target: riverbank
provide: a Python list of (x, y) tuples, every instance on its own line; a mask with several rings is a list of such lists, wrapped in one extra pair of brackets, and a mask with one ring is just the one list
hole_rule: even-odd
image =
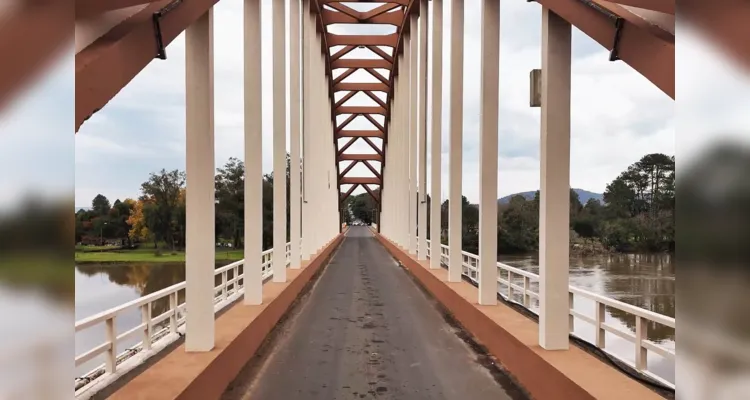
[[(141, 249), (113, 251), (83, 252), (81, 251), (75, 251), (75, 262), (80, 264), (91, 263), (111, 263), (134, 262), (163, 263), (180, 262), (185, 262), (185, 253), (182, 251), (171, 252), (167, 250), (162, 250), (158, 252), (151, 248), (141, 248)], [(236, 261), (244, 258), (243, 250), (233, 250), (222, 248), (216, 248), (215, 261)]]
[(580, 256), (599, 255), (604, 255), (614, 253), (613, 249), (610, 249), (605, 246), (597, 239), (590, 239), (574, 238), (571, 240), (570, 253), (572, 255)]
[(75, 284), (70, 274), (69, 268), (63, 257), (55, 254), (37, 254), (9, 255), (3, 254), (0, 258), (0, 286), (9, 286), (15, 289), (32, 289), (37, 290), (41, 288), (43, 292), (57, 299), (68, 301), (74, 299)]

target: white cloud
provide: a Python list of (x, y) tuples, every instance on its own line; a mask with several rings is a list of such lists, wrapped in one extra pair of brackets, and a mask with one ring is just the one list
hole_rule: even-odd
[[(574, 63), (573, 67), (571, 177), (573, 186), (599, 192), (628, 165), (651, 151), (674, 154), (674, 134), (673, 101), (623, 62), (608, 62), (608, 52), (577, 31), (574, 35)], [(88, 153), (77, 162), (77, 172), (84, 168), (83, 164), (99, 160), (98, 169), (112, 168), (106, 159), (124, 151), (154, 168), (184, 168), (184, 42), (181, 37), (167, 49), (169, 60), (153, 62), (106, 107), (85, 124), (78, 136), (76, 150)], [(540, 33), (541, 29), (541, 7), (534, 2), (501, 2), (501, 54), (500, 81), (499, 196), (525, 190), (537, 190), (539, 183), (539, 109), (528, 107), (528, 71), (541, 65)], [(215, 6), (215, 35), (216, 163), (223, 164), (229, 156), (242, 158), (243, 132), (242, 2), (225, 0)], [(477, 201), (479, 116), (480, 28), (479, 1), (468, 0), (466, 13), (464, 115), (464, 192), (471, 201)], [(263, 0), (262, 30), (265, 40), (263, 48), (263, 126), (264, 154), (271, 155), (271, 127), (272, 107), (271, 84), (270, 0)], [(442, 185), (444, 194), (448, 191), (449, 75), (450, 1), (445, 1), (444, 34), (442, 145), (443, 149)], [(135, 196), (148, 171), (136, 170), (128, 172), (111, 171), (115, 174), (141, 174), (116, 187)], [(80, 188), (109, 186), (104, 178), (92, 176), (90, 181), (77, 181)], [(93, 191), (77, 189), (77, 202), (88, 202)], [(272, 159), (268, 156), (263, 159), (264, 170), (270, 171)], [(79, 139), (84, 135), (96, 137), (90, 141)], [(147, 151), (152, 147), (159, 149), (155, 155)]]

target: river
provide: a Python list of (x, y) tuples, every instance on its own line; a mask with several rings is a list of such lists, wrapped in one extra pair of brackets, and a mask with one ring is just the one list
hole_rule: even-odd
[[(655, 255), (637, 254), (616, 254), (612, 255), (570, 257), (570, 281), (572, 285), (671, 317), (675, 317), (675, 266), (673, 256), (662, 254)], [(164, 264), (131, 263), (127, 264), (89, 264), (76, 266), (75, 279), (76, 288), (75, 303), (75, 318), (78, 320), (185, 280), (184, 263)], [(76, 335), (76, 355), (104, 342), (104, 326), (85, 330)], [(634, 360), (634, 345), (608, 333), (606, 337), (608, 351), (630, 361)], [(670, 382), (674, 382), (674, 363), (649, 353), (649, 370)], [(649, 324), (648, 338), (668, 348), (674, 348), (675, 329)], [(538, 274), (538, 259), (534, 256), (500, 256), (499, 261)], [(634, 331), (635, 319), (626, 314), (607, 308), (606, 322), (626, 330)], [(122, 333), (140, 323), (140, 311), (132, 310), (116, 320), (117, 331)], [(592, 341), (595, 329), (584, 322), (575, 322), (575, 334)], [(593, 305), (579, 298), (574, 305), (577, 310), (593, 316)], [(76, 373), (83, 374), (103, 361), (99, 359), (85, 364), (76, 369)], [(132, 338), (133, 343), (124, 343), (122, 350), (138, 341), (138, 338)]]

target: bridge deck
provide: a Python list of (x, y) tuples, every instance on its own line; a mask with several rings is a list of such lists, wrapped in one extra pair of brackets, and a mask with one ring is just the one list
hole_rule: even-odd
[(241, 373), (225, 394), (224, 399), (351, 399), (368, 398), (417, 399), (519, 399), (525, 397), (499, 371), (490, 366), (486, 357), (476, 353), (460, 338), (463, 334), (447, 322), (431, 300), (418, 287), (365, 227), (352, 227), (337, 253), (333, 257), (314, 288), (284, 325), (263, 359)]

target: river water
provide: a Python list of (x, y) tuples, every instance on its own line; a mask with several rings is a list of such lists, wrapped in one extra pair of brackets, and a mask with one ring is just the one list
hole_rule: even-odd
[[(572, 256), (569, 263), (570, 285), (651, 311), (671, 317), (675, 317), (676, 307), (675, 295), (676, 291), (675, 268), (674, 256), (669, 254), (613, 254), (594, 256)], [(605, 334), (606, 350), (622, 359), (635, 363), (635, 344), (608, 332)], [(647, 361), (649, 371), (670, 382), (675, 383), (675, 362), (649, 352)], [(675, 329), (649, 322), (647, 330), (647, 338), (663, 347), (675, 350)], [(627, 332), (635, 333), (635, 317), (619, 310), (606, 307), (605, 323)], [(539, 270), (537, 256), (506, 256), (500, 255), (498, 260), (509, 265), (538, 274)], [(593, 343), (595, 339), (595, 331), (594, 326), (580, 319), (574, 319), (574, 334)], [(574, 300), (574, 310), (593, 318), (595, 314), (594, 302), (577, 296)], [(532, 302), (532, 309), (538, 312), (538, 305)], [(532, 290), (537, 291), (539, 286), (532, 283)], [(521, 302), (520, 295), (516, 300)]]
[[(667, 255), (616, 254), (600, 256), (570, 257), (570, 279), (571, 285), (630, 304), (672, 317), (675, 317), (675, 266), (673, 256)], [(130, 263), (126, 264), (89, 264), (76, 266), (75, 279), (75, 318), (78, 320), (185, 280), (184, 263), (169, 264)], [(76, 333), (76, 354), (80, 354), (104, 342), (104, 327), (100, 326)], [(606, 338), (608, 351), (624, 359), (632, 361), (635, 355), (634, 345), (618, 337), (607, 333)], [(650, 353), (648, 361), (650, 371), (669, 381), (674, 382), (675, 367), (673, 362)], [(648, 331), (648, 338), (668, 348), (675, 348), (675, 331), (652, 323)], [(534, 256), (500, 256), (499, 261), (538, 274), (538, 259)], [(606, 322), (627, 331), (634, 331), (635, 323), (633, 316), (607, 308)], [(118, 333), (125, 332), (140, 323), (140, 310), (133, 310), (117, 318), (116, 327)], [(594, 340), (594, 328), (581, 320), (575, 322), (575, 333), (588, 340)], [(593, 305), (582, 299), (576, 299), (574, 309), (593, 317)], [(76, 368), (76, 373), (80, 375), (103, 363), (102, 359), (97, 359)], [(140, 339), (134, 337), (131, 343), (123, 343), (120, 352)], [(163, 310), (152, 310), (155, 316), (166, 310), (166, 303)]]

